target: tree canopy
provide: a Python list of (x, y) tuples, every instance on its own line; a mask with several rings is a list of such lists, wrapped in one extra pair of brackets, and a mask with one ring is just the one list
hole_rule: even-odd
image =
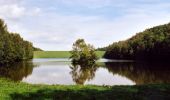
[(10, 32), (7, 30), (7, 26), (1, 18), (0, 20), (0, 64), (4, 64), (13, 62), (20, 61), (24, 59), (29, 59), (33, 58), (33, 46), (31, 42), (26, 41), (22, 38), (21, 38), (19, 34)]
[(71, 57), (69, 58), (71, 58), (73, 63), (94, 63), (96, 59), (97, 60), (98, 59), (95, 53), (95, 50), (93, 46), (89, 44), (86, 44), (84, 40), (85, 39), (79, 39), (74, 43), (73, 44), (73, 48), (72, 46), (73, 50), (71, 52)]
[(142, 60), (152, 60), (165, 61), (169, 60), (170, 54), (170, 23), (168, 24), (162, 25), (148, 29), (147, 29), (143, 32), (138, 33), (134, 36), (127, 40), (123, 41), (116, 42), (109, 46), (105, 48), (106, 50), (106, 52), (104, 56), (105, 58), (116, 59), (125, 59)]

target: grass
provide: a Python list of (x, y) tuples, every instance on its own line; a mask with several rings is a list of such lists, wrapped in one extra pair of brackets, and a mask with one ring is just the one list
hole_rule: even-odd
[[(34, 54), (34, 58), (69, 58), (71, 54), (70, 55), (69, 51), (35, 51)], [(104, 55), (105, 52), (103, 51), (96, 51), (97, 56), (100, 58)]]
[(15, 83), (13, 81), (2, 79), (0, 79), (0, 100), (170, 100), (170, 85), (166, 84), (162, 85), (158, 84), (152, 85), (132, 86), (99, 86), (89, 85), (85, 86), (79, 85), (71, 85), (67, 86), (59, 85), (33, 85), (21, 82)]

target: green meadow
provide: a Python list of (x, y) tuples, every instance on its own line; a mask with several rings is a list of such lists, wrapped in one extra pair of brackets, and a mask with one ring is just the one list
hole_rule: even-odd
[(103, 86), (85, 85), (87, 86), (79, 85), (40, 85), (42, 84), (33, 85), (21, 82), (15, 82), (8, 80), (4, 79), (0, 79), (0, 100), (169, 100), (170, 98), (170, 85), (159, 85), (157, 84), (153, 85), (125, 86)]
[[(70, 53), (69, 51), (34, 51), (34, 58), (69, 58), (71, 54)], [(104, 56), (105, 51), (96, 51), (97, 56), (100, 58), (102, 58), (103, 54)]]

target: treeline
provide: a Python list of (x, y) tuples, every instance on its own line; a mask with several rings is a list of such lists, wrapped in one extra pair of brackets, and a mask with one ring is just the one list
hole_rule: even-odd
[(102, 48), (97, 48), (96, 51), (106, 51), (107, 47), (100, 47)]
[(42, 49), (35, 47), (33, 47), (33, 50), (36, 51), (44, 51)]
[(7, 26), (1, 18), (0, 20), (0, 64), (4, 64), (13, 62), (20, 61), (26, 59), (32, 59), (33, 57), (33, 47), (32, 43), (31, 43), (27, 41), (23, 40), (23, 38), (21, 38), (19, 34), (9, 32), (7, 29)]
[(168, 24), (162, 25), (148, 29), (143, 32), (137, 33), (136, 35), (129, 39), (124, 41), (120, 41), (112, 44), (113, 45), (109, 45), (106, 49), (106, 52), (104, 56), (105, 58), (116, 59), (124, 59), (141, 60), (148, 60), (156, 61), (154, 60), (163, 61), (170, 61), (170, 23)]

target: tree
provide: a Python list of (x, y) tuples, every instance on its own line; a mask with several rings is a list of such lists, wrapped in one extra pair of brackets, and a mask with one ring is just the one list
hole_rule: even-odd
[(134, 36), (129, 39), (128, 39), (124, 41), (116, 42), (112, 44), (107, 47), (106, 48), (105, 46), (106, 50), (104, 57), (106, 58), (113, 59), (126, 59), (135, 60), (152, 61), (170, 61), (170, 27), (170, 23), (168, 24), (158, 26), (148, 29), (145, 30), (145, 31), (138, 33)]
[(0, 21), (0, 65), (4, 64), (11, 63), (24, 60), (25, 59), (32, 59), (33, 57), (33, 47), (32, 43), (29, 42), (24, 40), (25, 39), (21, 38), (19, 34), (10, 32), (8, 31), (7, 26), (1, 18)]
[(76, 64), (81, 63), (85, 63), (90, 64), (88, 63), (93, 63), (98, 59), (95, 53), (95, 50), (93, 46), (89, 44), (86, 44), (84, 40), (85, 39), (79, 39), (74, 43), (73, 44), (73, 48), (72, 46), (73, 50), (71, 52), (71, 57), (69, 58), (71, 58), (73, 63), (78, 63)]

